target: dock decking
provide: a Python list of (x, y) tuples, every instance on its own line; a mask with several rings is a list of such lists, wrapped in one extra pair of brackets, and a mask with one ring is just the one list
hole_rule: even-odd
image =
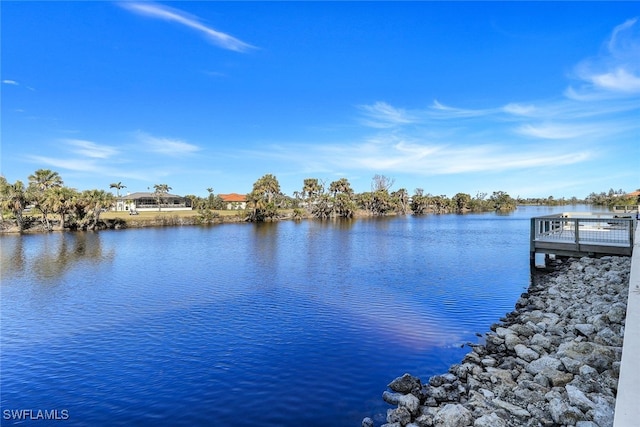
[(635, 214), (595, 213), (567, 213), (531, 218), (531, 242), (530, 246), (531, 262), (535, 263), (535, 253), (552, 254), (563, 256), (586, 256), (621, 255), (631, 256), (634, 243), (634, 231), (636, 223)]

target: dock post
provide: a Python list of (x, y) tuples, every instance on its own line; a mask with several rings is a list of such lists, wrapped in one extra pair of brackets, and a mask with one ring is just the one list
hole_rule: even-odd
[(579, 229), (580, 223), (578, 218), (574, 218), (573, 223), (574, 221), (574, 227), (575, 233), (574, 231), (575, 239), (575, 250), (580, 253), (580, 244)]
[(531, 218), (530, 223), (530, 265), (532, 268), (535, 267), (535, 256), (536, 252), (535, 251), (535, 224), (536, 222), (535, 218)]

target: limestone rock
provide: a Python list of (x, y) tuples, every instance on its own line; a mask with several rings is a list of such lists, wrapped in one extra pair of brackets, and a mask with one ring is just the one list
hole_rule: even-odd
[(564, 401), (557, 398), (553, 398), (549, 403), (549, 411), (555, 423), (565, 425), (575, 425), (579, 421), (584, 420), (584, 414), (578, 409), (574, 407), (570, 406)]
[(585, 412), (596, 407), (595, 403), (588, 399), (588, 398), (581, 390), (576, 387), (572, 385), (567, 384), (565, 387), (569, 400), (570, 404), (577, 407)]
[(362, 420), (361, 427), (374, 427), (374, 422), (371, 418), (367, 417), (366, 417)]
[(418, 391), (421, 387), (421, 383), (420, 379), (409, 374), (405, 373), (404, 375), (393, 380), (388, 386), (393, 391), (405, 394), (410, 393), (413, 391)]
[(606, 314), (609, 319), (612, 323), (620, 323), (625, 320), (626, 314), (626, 305), (619, 303), (615, 303), (611, 308)]
[(554, 357), (550, 356), (544, 356), (540, 358), (533, 361), (528, 365), (526, 369), (530, 374), (535, 375), (545, 370), (558, 370), (562, 365), (561, 361)]
[(476, 419), (473, 425), (475, 427), (506, 427), (507, 425), (505, 421), (499, 417), (494, 413), (486, 414)]
[[(472, 349), (460, 364), (451, 366), (448, 373), (431, 377), (428, 383), (422, 383), (420, 379), (407, 374), (392, 381), (389, 386), (392, 391), (383, 393), (383, 399), (398, 407), (387, 412), (387, 427), (512, 427), (551, 427), (556, 425), (586, 427), (612, 427), (620, 367), (630, 267), (629, 259), (624, 257), (605, 257), (598, 259), (584, 257), (578, 260), (572, 259), (550, 272), (535, 274), (528, 290), (518, 300), (514, 311), (501, 318), (499, 323), (491, 325), (492, 332), (484, 335), (485, 344), (470, 345)], [(362, 427), (372, 427), (366, 418)]]
[(439, 411), (434, 418), (434, 427), (466, 427), (472, 424), (473, 420), (472, 413), (461, 404), (447, 404)]
[(522, 344), (518, 344), (514, 346), (514, 351), (516, 352), (517, 356), (524, 360), (528, 362), (530, 362), (539, 358), (540, 356), (538, 353), (526, 346)]
[(383, 394), (383, 400), (388, 403), (394, 405), (398, 405), (398, 407), (403, 407), (407, 409), (411, 414), (417, 414), (420, 405), (420, 401), (417, 397), (412, 394), (391, 393), (386, 390)]
[(591, 342), (582, 342), (572, 341), (570, 342), (561, 344), (558, 349), (558, 355), (561, 357), (570, 357), (583, 363), (591, 366), (601, 372), (609, 368), (613, 361), (620, 359), (621, 352), (621, 348), (605, 346)]
[(497, 399), (493, 399), (492, 403), (496, 406), (507, 411), (508, 412), (517, 417), (526, 418), (530, 417), (530, 413), (527, 410), (515, 405), (511, 404), (500, 399), (496, 398)]
[(574, 325), (575, 330), (579, 332), (582, 336), (589, 337), (595, 334), (595, 328), (593, 325), (586, 323), (588, 324), (578, 324)]
[(511, 333), (506, 335), (504, 339), (504, 343), (507, 349), (512, 350), (514, 350), (515, 346), (521, 344), (522, 342), (518, 335), (514, 334), (515, 333)]
[(409, 411), (404, 407), (400, 406), (395, 409), (389, 409), (387, 412), (387, 423), (397, 423), (401, 426), (406, 426), (411, 420), (411, 415)]
[(602, 427), (606, 426), (608, 427), (613, 426), (614, 416), (614, 406), (612, 405), (603, 398), (597, 398), (595, 403), (596, 405), (594, 409), (590, 412), (592, 416), (593, 420), (597, 425)]
[(539, 333), (533, 335), (530, 340), (530, 344), (538, 346), (545, 349), (545, 350), (549, 350), (550, 349), (552, 344), (550, 338)]

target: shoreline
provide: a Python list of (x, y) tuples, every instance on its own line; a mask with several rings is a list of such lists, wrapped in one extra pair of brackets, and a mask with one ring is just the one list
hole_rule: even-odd
[[(144, 212), (149, 215), (133, 216), (124, 215), (107, 218), (101, 218), (95, 230), (66, 227), (62, 229), (59, 225), (59, 219), (50, 220), (54, 227), (47, 231), (41, 220), (34, 220), (30, 227), (20, 231), (14, 220), (5, 220), (0, 222), (0, 235), (7, 234), (33, 234), (55, 232), (75, 232), (134, 229), (152, 227), (183, 226), (208, 226), (221, 224), (234, 223), (238, 224), (243, 223), (251, 224), (260, 223), (249, 221), (246, 214), (241, 214), (241, 212), (233, 211), (208, 218), (202, 218), (197, 211), (189, 211), (188, 215), (169, 212)], [(321, 219), (308, 215), (297, 217), (292, 212), (284, 211), (276, 219), (268, 220), (263, 222), (315, 220), (321, 221), (334, 220), (349, 220), (379, 217), (359, 209), (352, 218), (335, 218)], [(398, 213), (390, 213), (383, 217), (391, 217), (399, 215)], [(457, 213), (442, 213), (436, 215), (451, 214), (459, 214)]]
[(181, 226), (203, 226), (227, 223), (242, 223), (247, 222), (244, 218), (237, 215), (223, 215), (207, 220), (206, 222), (201, 220), (197, 213), (189, 216), (179, 215), (169, 212), (163, 212), (159, 213), (155, 213), (155, 216), (140, 217), (124, 217), (106, 218), (99, 221), (98, 227), (94, 230), (75, 229), (68, 227), (63, 228), (59, 226), (59, 220), (51, 221), (56, 224), (51, 230), (46, 230), (41, 221), (36, 221), (34, 225), (21, 231), (12, 221), (5, 221), (0, 224), (0, 235), (5, 234), (35, 234), (53, 232), (72, 232), (95, 231), (118, 230), (154, 227)]
[[(513, 311), (509, 313), (486, 334), (484, 344), (468, 344), (472, 349), (461, 362), (450, 367), (448, 373), (434, 376), (424, 382), (419, 378), (406, 374), (392, 381), (382, 396), (384, 401), (397, 407), (387, 410), (385, 427), (445, 427), (485, 427), (579, 425), (585, 427), (601, 427), (613, 425), (626, 315), (631, 258), (606, 256), (599, 259), (584, 257), (558, 261), (545, 272), (533, 271), (531, 286), (518, 300)], [(363, 427), (375, 426), (372, 418), (366, 417), (362, 422)], [(376, 415), (375, 420), (385, 419), (385, 415)]]

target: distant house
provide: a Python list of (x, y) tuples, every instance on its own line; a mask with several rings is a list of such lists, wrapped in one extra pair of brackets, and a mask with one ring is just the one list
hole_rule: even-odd
[(639, 201), (640, 204), (640, 190), (637, 190), (630, 193), (626, 194), (627, 197), (632, 197), (637, 198), (635, 199)]
[(160, 209), (164, 211), (171, 211), (192, 210), (191, 200), (182, 196), (171, 194), (165, 194), (162, 199), (159, 206), (155, 193), (147, 192), (136, 192), (116, 198), (116, 211), (157, 211)]
[(231, 210), (242, 210), (246, 208), (247, 199), (246, 195), (242, 195), (237, 193), (231, 193), (229, 194), (219, 194), (219, 198), (220, 197), (224, 203), (226, 209)]

